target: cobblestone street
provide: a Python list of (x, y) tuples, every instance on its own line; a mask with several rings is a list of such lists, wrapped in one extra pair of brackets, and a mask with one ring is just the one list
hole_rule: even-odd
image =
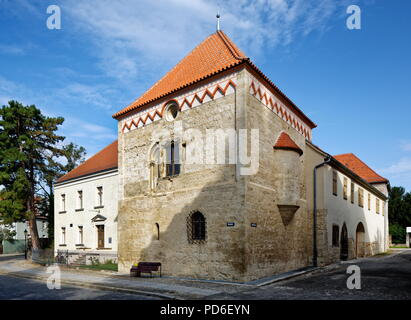
[[(235, 294), (220, 294), (213, 297), (213, 299), (284, 299), (288, 300), (301, 299), (333, 299), (352, 299), (356, 300), (369, 299), (411, 299), (411, 250), (406, 250), (401, 252), (399, 251), (390, 255), (382, 255), (369, 258), (350, 261), (346, 263), (331, 266), (323, 269), (313, 274), (309, 274), (285, 281), (249, 290), (245, 290)], [(350, 275), (346, 273), (347, 267), (352, 264), (360, 266), (361, 272), (361, 290), (352, 290), (348, 289), (346, 284), (347, 280)]]
[[(157, 278), (131, 278), (126, 275), (120, 275), (97, 272), (62, 269), (62, 290), (49, 290), (46, 285), (47, 274), (44, 268), (24, 261), (23, 257), (0, 257), (0, 299), (67, 299), (71, 300), (84, 299), (119, 299), (123, 300), (138, 299), (201, 299), (228, 300), (232, 299), (271, 300), (322, 300), (351, 299), (356, 300), (377, 299), (381, 300), (400, 299), (411, 299), (411, 249), (393, 251), (387, 254), (336, 264), (285, 280), (266, 285), (248, 284), (239, 284), (210, 281), (196, 281), (185, 279), (167, 277)], [(360, 267), (361, 273), (361, 290), (351, 290), (347, 288), (347, 280), (350, 275), (346, 272), (349, 265), (356, 265)]]

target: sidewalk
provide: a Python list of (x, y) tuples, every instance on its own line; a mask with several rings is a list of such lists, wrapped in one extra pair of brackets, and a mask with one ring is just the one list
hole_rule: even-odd
[[(246, 283), (237, 283), (221, 281), (188, 279), (164, 276), (151, 278), (147, 277), (139, 278), (132, 278), (127, 274), (120, 274), (116, 272), (106, 271), (99, 271), (83, 269), (76, 269), (64, 267), (60, 267), (61, 275), (61, 283), (64, 290), (64, 285), (85, 287), (103, 290), (116, 291), (150, 296), (162, 299), (202, 299), (209, 298), (213, 296), (232, 295), (243, 292), (257, 290), (268, 285), (303, 276), (308, 277), (315, 274), (327, 272), (340, 267), (345, 264), (358, 263), (363, 261), (382, 260), (400, 254), (403, 250), (394, 250), (384, 256), (377, 256), (341, 262), (318, 268), (309, 267), (271, 276)], [(45, 286), (51, 273), (47, 273), (47, 267), (40, 266), (29, 261), (24, 260), (24, 256), (12, 255), (0, 255), (0, 275), (28, 278), (34, 280), (43, 281)]]
[[(225, 292), (230, 293), (238, 292), (245, 287), (250, 288), (248, 285), (201, 281), (196, 281), (185, 279), (178, 279), (166, 277), (140, 278), (132, 278), (127, 275), (119, 275), (115, 272), (83, 270), (61, 267), (61, 282), (63, 289), (65, 285), (86, 287), (104, 290), (119, 291), (130, 293), (142, 294), (164, 299), (200, 299)], [(9, 256), (8, 259), (0, 259), (0, 275), (20, 277), (36, 280), (43, 281), (45, 286), (51, 273), (47, 273), (47, 267), (43, 267), (25, 260), (20, 256)]]

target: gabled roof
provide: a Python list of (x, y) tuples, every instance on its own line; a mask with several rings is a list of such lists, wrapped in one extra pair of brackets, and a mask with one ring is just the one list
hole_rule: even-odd
[(223, 31), (218, 31), (209, 36), (185, 57), (163, 77), (135, 101), (125, 108), (113, 115), (113, 118), (117, 118), (157, 100), (165, 97), (170, 94), (237, 66), (244, 64), (250, 68), (260, 77), (281, 97), (290, 104), (291, 109), (308, 125), (312, 128), (317, 126), (283, 93), (270, 81), (228, 37)]
[(300, 157), (303, 153), (302, 149), (298, 146), (286, 132), (282, 132), (273, 147), (275, 149), (279, 149), (295, 151), (300, 154)]
[(356, 174), (362, 178), (366, 181), (371, 184), (380, 183), (389, 183), (388, 179), (381, 176), (372, 169), (356, 156), (352, 153), (343, 154), (334, 156), (335, 159), (347, 167)]
[(65, 175), (58, 179), (57, 183), (59, 183), (73, 179), (104, 171), (111, 169), (116, 169), (118, 166), (118, 141), (116, 141), (111, 144), (103, 149), (71, 171)]
[(148, 103), (187, 86), (213, 75), (237, 65), (247, 58), (228, 37), (222, 31), (218, 31), (208, 37), (199, 45), (194, 49), (173, 68), (162, 78), (157, 82), (133, 103), (113, 116), (115, 118)]

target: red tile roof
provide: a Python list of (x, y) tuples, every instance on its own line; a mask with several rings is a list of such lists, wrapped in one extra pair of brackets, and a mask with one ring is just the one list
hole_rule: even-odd
[(58, 179), (57, 183), (59, 183), (76, 178), (99, 172), (111, 169), (114, 169), (118, 167), (118, 141), (115, 141), (97, 153), (93, 156), (65, 175)]
[(285, 100), (289, 103), (294, 111), (312, 128), (317, 127), (294, 103), (271, 82), (228, 37), (223, 31), (219, 31), (209, 36), (194, 49), (173, 68), (162, 78), (158, 81), (140, 97), (128, 106), (112, 116), (118, 118), (132, 111), (179, 90), (189, 86), (224, 71), (245, 63), (261, 77)]
[(282, 132), (277, 140), (277, 141), (273, 147), (274, 149), (278, 149), (289, 150), (295, 151), (300, 154), (300, 157), (303, 153), (303, 152), (301, 148), (295, 143), (287, 133), (283, 132)]
[(376, 183), (388, 183), (389, 181), (385, 178), (379, 175), (355, 155), (351, 153), (346, 153), (348, 154), (343, 154), (334, 156), (335, 159), (347, 167), (356, 174), (362, 178), (366, 181), (371, 184)]

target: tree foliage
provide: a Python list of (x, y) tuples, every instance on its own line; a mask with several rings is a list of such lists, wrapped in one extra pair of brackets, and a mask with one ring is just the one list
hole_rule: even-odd
[[(33, 248), (39, 248), (39, 243), (35, 215), (45, 208), (49, 217), (53, 216), (52, 206), (53, 184), (57, 178), (73, 168), (76, 164), (84, 158), (85, 149), (72, 144), (61, 146), (61, 142), (66, 138), (57, 134), (58, 129), (65, 120), (61, 117), (48, 117), (42, 114), (40, 110), (33, 105), (25, 106), (16, 101), (11, 101), (0, 109), (0, 218), (5, 224), (20, 221), (28, 221)], [(63, 157), (67, 160), (65, 165), (59, 162)], [(48, 206), (43, 202), (47, 199)]]
[(8, 227), (4, 225), (0, 225), (0, 247), (2, 243), (2, 242), (6, 240), (6, 241), (9, 240), (13, 239), (13, 238), (16, 234), (16, 232), (10, 227)]
[(402, 187), (392, 187), (389, 193), (389, 212), (390, 234), (392, 235), (392, 239), (394, 243), (405, 243), (406, 227), (411, 227), (411, 192), (406, 193), (405, 189)]

